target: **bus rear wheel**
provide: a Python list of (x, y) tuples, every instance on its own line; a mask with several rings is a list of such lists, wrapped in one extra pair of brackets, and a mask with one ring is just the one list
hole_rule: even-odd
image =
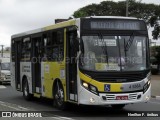
[(29, 88), (28, 83), (26, 78), (23, 83), (23, 96), (27, 101), (28, 99), (28, 101), (32, 99), (33, 96), (31, 96), (33, 95), (29, 93)]
[(112, 105), (111, 104), (112, 108), (117, 109), (123, 109), (125, 106), (125, 104), (115, 104), (117, 105)]
[(66, 103), (64, 99), (64, 91), (62, 86), (57, 80), (57, 83), (54, 90), (54, 96), (53, 94), (54, 98), (54, 99), (53, 103), (55, 107), (61, 110), (65, 110), (67, 108)]

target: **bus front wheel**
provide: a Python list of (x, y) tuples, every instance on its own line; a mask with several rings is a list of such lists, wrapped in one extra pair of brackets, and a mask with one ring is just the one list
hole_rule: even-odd
[(55, 107), (61, 110), (65, 110), (66, 108), (66, 102), (64, 100), (64, 91), (62, 85), (57, 81), (54, 91), (54, 99), (53, 103)]
[(26, 78), (23, 83), (23, 97), (27, 100), (31, 100), (33, 96), (31, 96), (33, 95), (29, 93), (29, 88), (28, 83)]
[(111, 104), (112, 108), (117, 109), (123, 109), (125, 106), (125, 104), (115, 104), (117, 105), (112, 105)]

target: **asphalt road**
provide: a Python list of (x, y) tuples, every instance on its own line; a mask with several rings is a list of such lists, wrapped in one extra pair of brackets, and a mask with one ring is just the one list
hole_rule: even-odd
[(154, 96), (160, 96), (160, 74), (158, 75), (152, 75), (151, 78), (151, 95)]
[[(51, 117), (47, 119), (49, 119), (52, 117), (52, 119), (67, 120), (77, 119), (78, 120), (91, 120), (95, 119), (100, 120), (107, 120), (111, 119), (112, 120), (120, 119), (129, 120), (127, 119), (136, 120), (159, 120), (160, 118), (160, 100), (152, 99), (147, 103), (140, 103), (131, 105), (127, 105), (123, 110), (116, 110), (110, 107), (101, 107), (91, 106), (93, 107), (88, 106), (84, 106), (70, 105), (69, 109), (66, 111), (62, 111), (55, 109), (57, 108), (52, 107), (52, 101), (47, 99), (36, 99), (36, 98), (32, 101), (27, 101), (23, 99), (22, 94), (21, 92), (15, 91), (12, 87), (8, 85), (6, 86), (1, 86), (0, 84), (0, 111), (38, 111), (42, 112), (45, 117)], [(129, 113), (145, 113), (146, 115), (145, 111), (147, 111), (147, 113), (154, 113), (156, 114), (158, 110), (159, 112), (159, 117), (127, 117)]]

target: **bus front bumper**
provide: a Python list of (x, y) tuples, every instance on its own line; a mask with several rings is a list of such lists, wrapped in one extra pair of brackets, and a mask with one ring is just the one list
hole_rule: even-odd
[[(148, 102), (151, 97), (151, 84), (150, 86), (146, 92), (145, 93), (141, 92), (138, 92), (124, 93), (109, 94), (105, 93), (100, 93), (99, 96), (94, 94), (82, 87), (81, 88), (81, 92), (79, 94), (81, 99), (79, 99), (79, 104), (88, 105), (105, 105), (122, 104), (130, 104), (142, 102)], [(128, 100), (117, 100), (116, 97), (119, 96), (128, 96)]]

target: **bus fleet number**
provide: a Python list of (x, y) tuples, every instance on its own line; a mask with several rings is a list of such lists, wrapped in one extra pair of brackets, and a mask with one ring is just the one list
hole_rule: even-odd
[(132, 84), (134, 85), (130, 85), (129, 88), (132, 89), (136, 89), (141, 87), (141, 84)]

